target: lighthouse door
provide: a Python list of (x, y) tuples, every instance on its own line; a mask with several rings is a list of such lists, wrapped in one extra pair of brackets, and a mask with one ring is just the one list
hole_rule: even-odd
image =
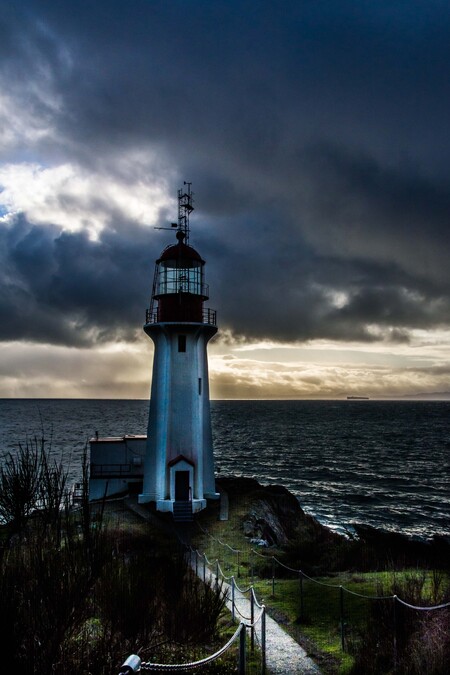
[(189, 483), (190, 471), (175, 471), (175, 501), (189, 501)]

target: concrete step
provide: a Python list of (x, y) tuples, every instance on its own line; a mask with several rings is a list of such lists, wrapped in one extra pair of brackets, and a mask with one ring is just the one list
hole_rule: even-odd
[(175, 501), (173, 507), (173, 515), (174, 521), (179, 522), (193, 522), (192, 501)]

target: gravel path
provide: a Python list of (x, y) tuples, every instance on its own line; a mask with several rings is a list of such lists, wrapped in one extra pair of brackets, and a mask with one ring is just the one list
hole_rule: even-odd
[[(298, 643), (280, 627), (278, 623), (266, 614), (266, 660), (267, 670), (270, 675), (295, 675), (299, 674), (310, 675), (320, 675), (321, 671)], [(251, 608), (249, 599), (236, 588), (235, 593), (235, 614), (237, 621), (242, 617), (250, 623)], [(223, 582), (223, 589), (229, 592), (227, 606), (232, 613), (232, 589), (228, 583)], [(206, 567), (205, 579), (211, 584), (215, 584), (215, 575)], [(257, 643), (261, 645), (261, 622), (258, 622), (255, 636)], [(202, 580), (204, 574), (203, 565), (197, 564), (197, 574)], [(255, 617), (259, 611), (255, 606)], [(192, 567), (195, 571), (195, 560)]]
[[(266, 660), (267, 670), (270, 675), (320, 675), (321, 671), (298, 643), (280, 627), (278, 623), (266, 614)], [(140, 517), (165, 530), (170, 530), (188, 545), (190, 528), (185, 525), (177, 530), (174, 523), (169, 525), (143, 507), (137, 504), (135, 499), (125, 499), (125, 506)], [(251, 608), (249, 599), (235, 588), (235, 615), (238, 622), (242, 616), (250, 623)], [(232, 589), (228, 583), (223, 582), (223, 589), (228, 592), (227, 608), (232, 612)], [(205, 579), (211, 584), (215, 584), (215, 575), (207, 567), (205, 573)], [(261, 622), (258, 622), (255, 633), (255, 641), (261, 645)], [(204, 575), (203, 566), (198, 560), (197, 567), (197, 574), (203, 581)], [(223, 499), (226, 494), (222, 496), (223, 510), (223, 519), (227, 519), (227, 499)], [(192, 567), (195, 571), (195, 558), (191, 559)], [(259, 611), (255, 607), (255, 617)]]

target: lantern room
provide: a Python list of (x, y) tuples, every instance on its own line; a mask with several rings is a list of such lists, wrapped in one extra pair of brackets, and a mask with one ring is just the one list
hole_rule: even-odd
[(185, 233), (178, 229), (177, 236), (178, 243), (166, 248), (156, 263), (152, 297), (152, 304), (156, 300), (158, 304), (153, 321), (164, 322), (203, 322), (203, 302), (208, 299), (208, 288), (204, 282), (204, 267), (205, 263), (196, 250), (184, 243)]

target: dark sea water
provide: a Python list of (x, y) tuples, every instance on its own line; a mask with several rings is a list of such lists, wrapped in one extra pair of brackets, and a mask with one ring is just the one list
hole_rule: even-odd
[[(213, 401), (211, 405), (216, 467), (221, 475), (234, 474), (254, 477), (264, 484), (282, 484), (296, 494), (303, 508), (329, 527), (341, 531), (352, 523), (362, 523), (425, 538), (437, 534), (450, 536), (450, 402), (372, 401)], [(148, 400), (0, 400), (0, 455), (13, 451), (28, 438), (44, 435), (56, 456), (62, 457), (72, 481), (80, 479), (81, 460), (87, 440), (98, 431), (100, 436), (147, 433)]]

